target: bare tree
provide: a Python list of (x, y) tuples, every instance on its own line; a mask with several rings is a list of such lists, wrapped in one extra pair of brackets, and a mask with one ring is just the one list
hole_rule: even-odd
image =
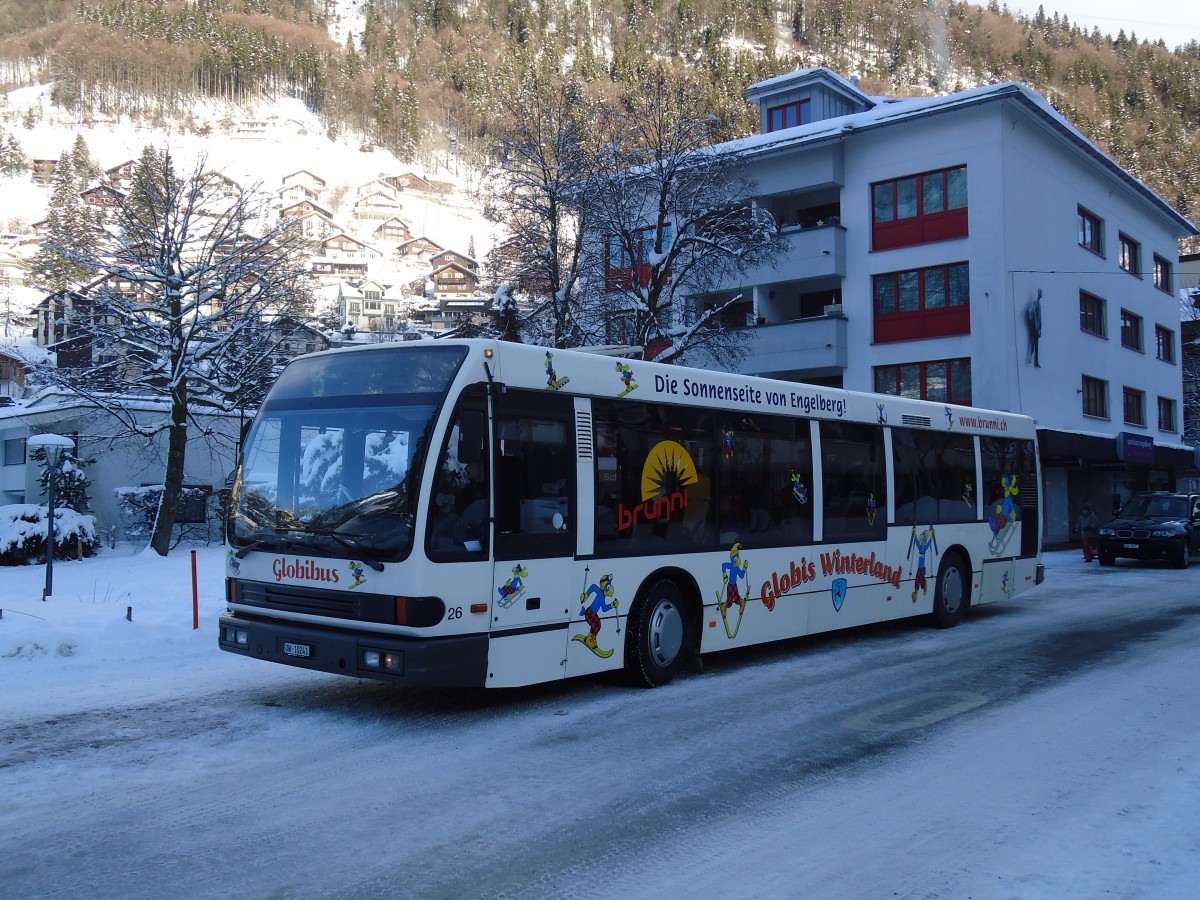
[[(144, 152), (133, 185), (98, 248), (58, 248), (95, 275), (92, 283), (72, 293), (70, 330), (84, 349), (85, 364), (76, 370), (47, 367), (39, 373), (47, 381), (80, 395), (121, 423), (128, 434), (151, 438), (166, 432), (167, 449), (163, 488), (150, 544), (161, 556), (168, 553), (183, 483), (189, 426), (197, 433), (212, 437), (212, 428), (200, 420), (201, 412), (228, 412), (255, 403), (274, 350), (267, 323), (277, 312), (299, 312), (310, 300), (300, 235), (283, 226), (259, 235), (252, 232), (266, 197), (255, 189), (225, 197), (202, 159), (190, 175), (179, 176), (168, 153)], [(140, 412), (148, 398), (167, 404), (168, 416), (150, 419)]]
[(521, 328), (533, 338), (556, 347), (577, 346), (581, 336), (574, 320), (576, 287), (580, 276), (587, 211), (578, 202), (598, 169), (594, 127), (595, 105), (578, 82), (544, 64), (521, 75), (515, 90), (498, 98), (502, 118), (490, 165), (483, 183), (484, 215), (505, 228), (509, 237), (499, 243), (488, 259), (492, 277), (504, 294), (530, 309), (522, 317)]
[(625, 92), (607, 126), (607, 172), (588, 183), (585, 199), (588, 246), (594, 251), (589, 257), (588, 306), (594, 320), (624, 323), (623, 342), (642, 346), (646, 357), (669, 362), (692, 350), (704, 349), (718, 358), (736, 359), (739, 339), (724, 328), (721, 313), (740, 296), (727, 297), (705, 309), (698, 300), (705, 295), (717, 296), (720, 288), (751, 268), (772, 264), (785, 247), (773, 216), (753, 202), (755, 187), (735, 150), (714, 145), (727, 134), (725, 123), (705, 109), (704, 93), (686, 80), (660, 70), (648, 74), (636, 87)]

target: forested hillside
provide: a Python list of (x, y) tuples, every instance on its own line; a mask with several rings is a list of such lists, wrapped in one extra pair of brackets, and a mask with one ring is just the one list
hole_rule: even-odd
[(746, 85), (801, 66), (826, 65), (843, 74), (860, 76), (863, 89), (894, 96), (955, 90), (986, 82), (1017, 80), (1033, 85), (1094, 141), (1191, 219), (1200, 218), (1200, 43), (1176, 51), (1139, 41), (1135, 35), (1087, 33), (1059, 16), (1015, 19), (993, 1), (988, 7), (945, 0), (473, 0), (365, 0), (365, 13), (343, 43), (332, 38), (355, 5), (345, 0), (8, 0), (0, 4), (0, 82), (9, 88), (38, 81), (55, 83), (53, 101), (85, 120), (127, 114), (189, 127), (189, 111), (199, 96), (241, 101), (280, 96), (297, 96), (322, 117), (331, 133), (349, 131), (417, 163), (445, 147), (452, 133), (463, 160), (485, 153), (499, 98), (510, 93), (516, 76), (534, 60), (550, 58), (601, 93), (631, 82), (651, 59), (668, 60), (690, 73), (733, 135), (753, 132), (752, 107), (740, 98)]

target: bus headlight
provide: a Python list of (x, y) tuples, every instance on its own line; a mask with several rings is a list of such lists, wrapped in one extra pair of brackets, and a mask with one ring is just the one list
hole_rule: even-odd
[(362, 668), (398, 674), (403, 672), (403, 656), (402, 652), (392, 650), (370, 649), (362, 649), (360, 660)]

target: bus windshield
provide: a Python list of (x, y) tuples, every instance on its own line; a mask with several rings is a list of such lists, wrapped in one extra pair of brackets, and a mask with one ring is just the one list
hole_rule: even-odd
[(346, 556), (373, 562), (403, 558), (411, 549), (419, 475), (433, 423), (466, 352), (462, 347), (432, 347), (423, 345), (349, 353), (330, 353), (298, 359), (288, 366), (268, 395), (247, 436), (232, 502), (233, 516), (230, 540), (240, 554), (253, 549), (300, 550)]

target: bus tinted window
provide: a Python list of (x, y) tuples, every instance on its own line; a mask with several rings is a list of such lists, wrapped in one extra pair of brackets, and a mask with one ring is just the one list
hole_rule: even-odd
[(597, 467), (595, 540), (597, 553), (649, 553), (672, 549), (698, 549), (715, 545), (716, 535), (712, 497), (714, 478), (713, 416), (704, 410), (618, 401), (594, 401), (593, 412)]
[(810, 542), (812, 537), (812, 463), (809, 421), (771, 417), (736, 415), (721, 417), (718, 436), (720, 451), (718, 455), (719, 483), (718, 524), (720, 542), (723, 547), (739, 541), (746, 548), (787, 545)]
[(366, 395), (388, 395), (441, 394), (445, 392), (466, 355), (465, 349), (458, 347), (404, 347), (355, 353), (329, 353), (296, 360), (289, 364), (273, 386), (267, 403), (289, 400), (312, 401), (317, 398), (354, 398)]
[(895, 473), (894, 480), (896, 525), (907, 525), (978, 521), (978, 493), (975, 485), (976, 469), (973, 437), (966, 435), (895, 427), (892, 431), (892, 444)]
[(826, 421), (820, 423), (824, 500), (824, 541), (877, 540), (886, 537), (886, 470), (882, 428), (872, 424)]
[[(980, 437), (982, 480), (981, 491), (985, 502), (984, 516), (993, 534), (989, 549), (993, 555), (1030, 555), (1036, 552), (1040, 522), (1037, 515), (1038, 502), (1038, 481), (1036, 473), (1036, 449), (1033, 441)], [(1020, 546), (1011, 545), (1011, 539), (1015, 524), (1025, 518), (1029, 519), (1022, 530), (1022, 540)], [(1029, 510), (1028, 516), (1023, 515), (1022, 510)]]

